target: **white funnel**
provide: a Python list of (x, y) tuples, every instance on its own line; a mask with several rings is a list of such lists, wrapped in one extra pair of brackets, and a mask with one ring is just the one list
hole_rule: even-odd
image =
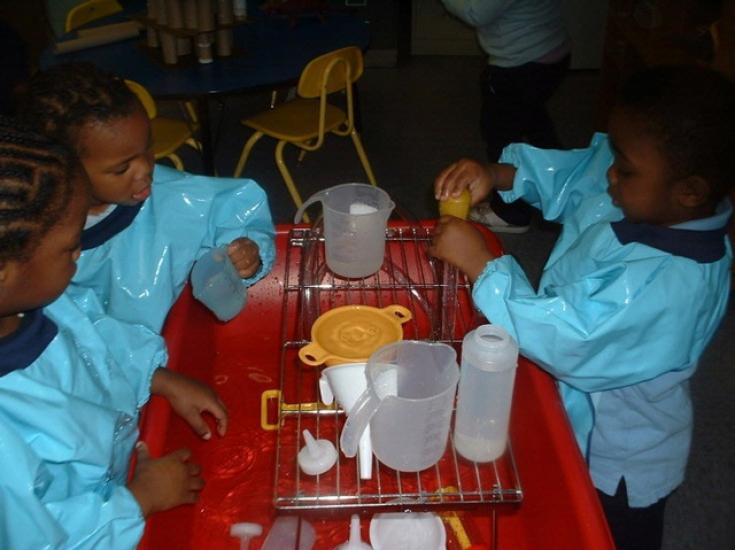
[[(348, 415), (358, 398), (367, 388), (365, 373), (366, 363), (351, 363), (332, 366), (323, 370), (319, 382), (321, 398), (325, 404), (330, 404), (336, 399)], [(368, 426), (363, 433), (359, 441), (359, 451), (358, 458), (361, 479), (370, 479), (372, 475), (373, 454), (369, 426)]]

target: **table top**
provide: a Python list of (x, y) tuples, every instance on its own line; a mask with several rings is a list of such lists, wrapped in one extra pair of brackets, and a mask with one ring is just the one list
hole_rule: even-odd
[[(136, 38), (58, 55), (48, 48), (41, 55), (40, 66), (44, 68), (58, 63), (83, 61), (94, 63), (102, 68), (142, 84), (157, 98), (189, 98), (211, 94), (229, 93), (252, 89), (263, 88), (296, 81), (305, 65), (314, 57), (335, 49), (352, 45), (365, 49), (370, 39), (369, 25), (366, 21), (346, 12), (328, 11), (320, 17), (314, 15), (294, 19), (281, 16), (268, 16), (257, 10), (250, 10), (247, 21), (233, 28), (234, 51), (232, 57), (215, 57), (211, 64), (200, 64), (190, 55), (173, 66), (164, 64), (159, 51), (147, 49), (144, 32)], [(135, 13), (138, 4), (134, 3), (124, 13), (99, 20), (98, 24), (116, 22)]]
[[(298, 427), (326, 433), (342, 422), (317, 404), (319, 368), (300, 368), (296, 347), (285, 345), (285, 340), (307, 342), (313, 316), (344, 303), (399, 303), (413, 310), (413, 318), (403, 325), (405, 339), (425, 339), (435, 321), (437, 277), (423, 251), (434, 222), (413, 226), (391, 221), (390, 231), (397, 233), (388, 242), (384, 269), (365, 280), (336, 280), (323, 266), (323, 244), (306, 238), (307, 226), (278, 226), (276, 234), (276, 260), (270, 274), (250, 288), (247, 308), (229, 323), (220, 323), (192, 297), (188, 286), (170, 313), (164, 331), (170, 355), (167, 367), (214, 386), (229, 409), (228, 434), (203, 442), (161, 397), (154, 397), (146, 410), (140, 433), (155, 457), (182, 447), (191, 448), (193, 461), (201, 466), (207, 483), (196, 506), (181, 506), (150, 517), (139, 550), (162, 548), (226, 550), (237, 546), (228, 529), (235, 522), (257, 522), (268, 532), (277, 513), (275, 509), (278, 487), (291, 487), (299, 479), (307, 497), (317, 480), (329, 505), (331, 486), (339, 471), (341, 496), (368, 495), (380, 478), (389, 492), (399, 481), (402, 492), (417, 484), (419, 474), (400, 474), (375, 463), (373, 479), (358, 484), (354, 458), (339, 457), (337, 466), (317, 479), (300, 476), (294, 465), (293, 423), (305, 422)], [(497, 536), (499, 550), (547, 548), (552, 540), (556, 548), (590, 548), (605, 550), (614, 548), (601, 508), (551, 377), (522, 358), (516, 376), (511, 423), (512, 452), (522, 482), (523, 502), (491, 503), (493, 497), (471, 507), (448, 502), (453, 490), (444, 486), (442, 503), (456, 510), (471, 543), (488, 545)], [(367, 540), (368, 513), (382, 509), (366, 504), (336, 509), (288, 510), (281, 513), (306, 517), (318, 533), (315, 548), (332, 548), (347, 538), (349, 513), (363, 512), (363, 540)], [(468, 285), (458, 285), (458, 310), (453, 346), (475, 320)], [(435, 499), (402, 502), (401, 508), (444, 510)], [(291, 415), (286, 409), (297, 402), (316, 414)], [(424, 490), (431, 490), (434, 468), (420, 473)], [(483, 229), (487, 244), (499, 254), (502, 249), (496, 237)], [(454, 527), (448, 530), (448, 550), (460, 548)], [(477, 501), (465, 491), (469, 478), (451, 489)], [(283, 399), (262, 400), (275, 387)], [(264, 536), (251, 541), (250, 549), (261, 548)], [(507, 457), (494, 463), (494, 467), (505, 468)], [(492, 528), (493, 509), (497, 512), (497, 531)], [(264, 413), (271, 422), (269, 431), (263, 424)], [(390, 506), (393, 498), (387, 495), (383, 505)], [(310, 292), (302, 292), (301, 285), (309, 284)]]

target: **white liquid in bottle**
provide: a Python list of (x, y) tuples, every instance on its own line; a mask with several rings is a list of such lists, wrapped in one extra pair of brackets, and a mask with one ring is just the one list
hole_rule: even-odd
[(496, 325), (484, 325), (465, 335), (462, 348), (461, 367), (454, 432), (454, 445), (458, 453), (465, 458), (477, 462), (489, 462), (501, 456), (505, 450), (507, 442), (510, 413), (518, 351), (517, 345), (506, 331)]

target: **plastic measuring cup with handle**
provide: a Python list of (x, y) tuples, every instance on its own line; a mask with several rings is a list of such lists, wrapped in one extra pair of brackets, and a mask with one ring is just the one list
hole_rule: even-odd
[(340, 445), (344, 454), (349, 457), (355, 456), (361, 434), (370, 425), (373, 453), (385, 465), (402, 472), (417, 472), (430, 467), (439, 461), (445, 451), (459, 371), (455, 349), (445, 344), (420, 341), (402, 341), (381, 347), (370, 356), (366, 369), (367, 387), (350, 411), (341, 434)]
[(372, 185), (357, 183), (346, 183), (320, 191), (308, 198), (298, 210), (294, 218), (294, 223), (300, 222), (306, 208), (315, 202), (321, 201), (323, 205), (325, 248), (327, 265), (332, 272), (344, 278), (362, 278), (373, 274), (381, 268), (385, 251), (385, 232), (388, 218), (395, 205), (385, 191)]

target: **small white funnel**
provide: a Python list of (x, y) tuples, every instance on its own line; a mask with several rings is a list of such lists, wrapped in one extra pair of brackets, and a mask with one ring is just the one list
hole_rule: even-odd
[(312, 435), (308, 429), (302, 431), (306, 444), (300, 451), (297, 458), (300, 467), (307, 475), (317, 475), (325, 472), (332, 468), (336, 462), (337, 458), (337, 452), (334, 446), (330, 441), (323, 439), (316, 440)]
[[(348, 415), (358, 398), (367, 389), (367, 384), (364, 372), (367, 363), (351, 363), (337, 365), (324, 369), (319, 380), (319, 386), (322, 401), (326, 404), (330, 404), (336, 399)], [(361, 479), (370, 479), (372, 475), (373, 456), (369, 425), (363, 433), (359, 441), (359, 451), (358, 458)]]
[(351, 515), (350, 528), (350, 533), (348, 541), (338, 545), (334, 550), (372, 550), (372, 546), (362, 541), (360, 531), (360, 517), (356, 514)]
[(262, 528), (261, 524), (244, 522), (242, 523), (236, 523), (230, 526), (230, 536), (240, 539), (240, 550), (248, 550), (250, 539), (262, 535)]

